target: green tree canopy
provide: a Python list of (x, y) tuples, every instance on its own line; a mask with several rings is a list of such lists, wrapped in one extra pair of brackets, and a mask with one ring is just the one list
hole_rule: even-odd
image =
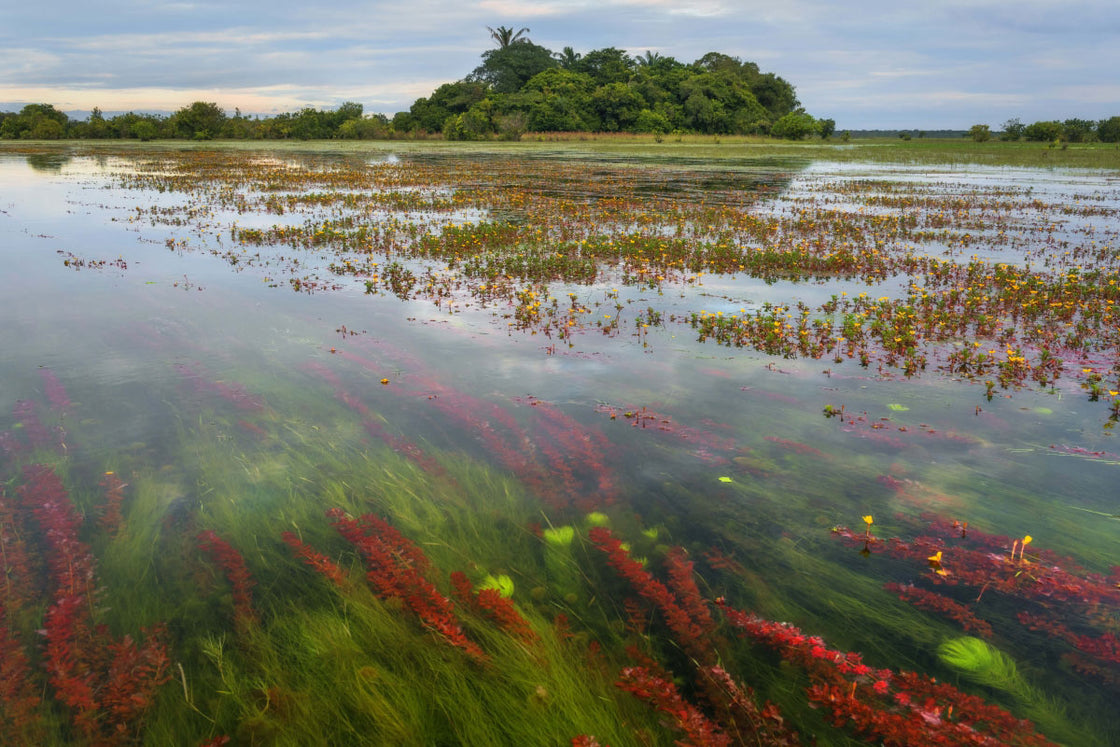
[(560, 66), (551, 51), (545, 48), (528, 41), (521, 41), (506, 46), (488, 50), (482, 54), (483, 62), (467, 77), (468, 81), (486, 85), (497, 93), (515, 93), (528, 81), (540, 72)]
[(179, 110), (171, 118), (171, 127), (179, 137), (190, 139), (209, 139), (220, 136), (226, 119), (225, 111), (215, 103), (197, 101)]
[(974, 142), (987, 142), (991, 137), (991, 132), (990, 127), (986, 124), (975, 124), (970, 129), (968, 134)]
[(1018, 118), (1011, 118), (1004, 122), (1002, 126), (1002, 130), (1000, 134), (1000, 140), (1014, 142), (1022, 138), (1025, 127)]
[(415, 101), (409, 110), (414, 128), (430, 132), (441, 132), (445, 122), (450, 116), (460, 114), (465, 112), (488, 95), (489, 89), (485, 84), (477, 81), (459, 81), (459, 82), (443, 84), (428, 98), (422, 98)]
[(770, 134), (775, 137), (791, 140), (800, 140), (817, 132), (817, 124), (813, 117), (803, 112), (793, 112), (782, 117), (773, 124)]
[(591, 51), (582, 56), (572, 69), (589, 75), (598, 87), (612, 83), (628, 83), (636, 67), (636, 63), (625, 51), (612, 47)]
[(1063, 135), (1063, 127), (1061, 123), (1057, 121), (1038, 121), (1025, 127), (1023, 131), (1023, 136), (1030, 141), (1036, 141), (1047, 142), (1061, 139)]
[(1095, 140), (1097, 135), (1096, 130), (1097, 123), (1093, 121), (1077, 118), (1071, 118), (1066, 120), (1062, 123), (1064, 140), (1073, 143), (1089, 142)]
[(69, 116), (49, 104), (27, 104), (18, 114), (6, 116), (0, 124), (0, 137), (7, 139), (57, 139), (65, 137), (69, 123)]
[(1108, 119), (1102, 120), (1098, 123), (1097, 129), (1098, 137), (1101, 142), (1112, 143), (1120, 142), (1120, 116), (1115, 116)]

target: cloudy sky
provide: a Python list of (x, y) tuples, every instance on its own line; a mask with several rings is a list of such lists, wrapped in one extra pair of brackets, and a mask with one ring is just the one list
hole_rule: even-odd
[(556, 51), (568, 45), (581, 52), (613, 45), (639, 55), (648, 50), (689, 62), (713, 50), (752, 61), (792, 82), (805, 109), (817, 117), (832, 117), (840, 130), (871, 128), (964, 129), (977, 122), (998, 126), (1013, 116), (1027, 123), (1044, 119), (1100, 119), (1120, 114), (1120, 4), (1113, 0), (848, 0), (481, 0), (336, 0), (325, 7), (286, 0), (5, 0), (0, 11), (0, 110), (13, 111), (27, 103), (50, 103), (63, 110), (172, 111), (197, 100), (214, 101), (229, 111), (270, 114), (312, 106), (326, 109), (348, 100), (363, 103), (366, 111), (393, 114), (441, 84), (466, 76), (491, 44), (486, 26), (530, 27), (532, 41)]

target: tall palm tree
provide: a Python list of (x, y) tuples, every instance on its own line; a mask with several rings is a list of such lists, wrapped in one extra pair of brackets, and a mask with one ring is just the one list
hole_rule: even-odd
[(528, 41), (528, 37), (523, 35), (529, 33), (530, 29), (524, 27), (515, 32), (511, 27), (500, 26), (495, 29), (487, 26), (491, 36), (498, 44), (499, 48), (505, 48), (515, 43), (519, 42)]
[(651, 67), (657, 64), (665, 59), (660, 53), (647, 50), (643, 56), (639, 56), (637, 59), (638, 64), (642, 66)]
[(565, 46), (560, 53), (554, 54), (554, 58), (559, 62), (561, 67), (565, 69), (574, 69), (581, 59), (582, 55), (578, 53), (570, 46)]

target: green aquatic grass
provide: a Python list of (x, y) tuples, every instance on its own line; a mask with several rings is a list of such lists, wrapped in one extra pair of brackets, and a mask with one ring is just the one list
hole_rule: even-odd
[(944, 664), (974, 682), (1005, 693), (1019, 702), (1025, 714), (1038, 725), (1040, 730), (1052, 738), (1068, 744), (1097, 744), (1094, 738), (1084, 727), (1072, 723), (1062, 709), (1040, 690), (1028, 682), (1020, 673), (1014, 659), (985, 641), (969, 636), (945, 640), (937, 649), (938, 656)]

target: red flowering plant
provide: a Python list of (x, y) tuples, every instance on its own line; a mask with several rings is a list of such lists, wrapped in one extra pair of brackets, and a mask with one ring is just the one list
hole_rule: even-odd
[(807, 692), (810, 702), (828, 711), (833, 725), (839, 728), (849, 728), (862, 738), (872, 739), (888, 747), (934, 747), (946, 745), (1014, 745), (1037, 747), (1054, 744), (1036, 732), (1029, 721), (1021, 720), (1000, 708), (925, 675), (912, 672), (873, 668), (864, 663), (860, 654), (830, 649), (821, 637), (808, 635), (792, 625), (765, 620), (717, 601), (729, 623), (747, 637), (776, 651), (785, 660), (803, 669), (811, 680)]
[(256, 623), (258, 618), (252, 604), (252, 588), (255, 584), (242, 556), (237, 550), (211, 530), (205, 530), (198, 535), (199, 548), (211, 556), (222, 568), (232, 588), (234, 624), (240, 631)]
[[(619, 686), (645, 700), (672, 717), (676, 728), (685, 732), (688, 739), (680, 744), (710, 745), (731, 744), (733, 739), (778, 747), (801, 744), (796, 733), (787, 727), (777, 707), (770, 703), (759, 708), (752, 690), (738, 685), (726, 670), (714, 663), (718, 660), (716, 625), (695, 581), (692, 563), (681, 547), (669, 549), (665, 558), (668, 586), (662, 583), (633, 558), (622, 542), (606, 527), (594, 527), (588, 535), (594, 545), (608, 556), (608, 564), (642, 597), (660, 612), (676, 643), (688, 654), (694, 665), (697, 688), (723, 723), (712, 722), (677, 692), (667, 673), (652, 671), (656, 663), (647, 657), (630, 653), (643, 664), (625, 669)], [(627, 602), (627, 614), (632, 619), (637, 617), (634, 602)], [(742, 729), (750, 730), (748, 737), (740, 733)]]
[(1035, 545), (1030, 534), (1020, 539), (986, 533), (963, 522), (926, 515), (926, 533), (907, 540), (895, 537), (884, 540), (839, 527), (833, 529), (833, 535), (868, 552), (883, 553), (912, 565), (927, 567), (931, 570), (910, 584), (887, 584), (887, 588), (919, 608), (953, 619), (968, 631), (984, 637), (992, 636), (992, 624), (977, 617), (969, 606), (919, 585), (959, 588), (973, 598), (973, 605), (988, 594), (1010, 600), (1018, 610), (1015, 619), (1032, 631), (1045, 633), (1060, 645), (1071, 647), (1066, 658), (1088, 666), (1075, 666), (1080, 671), (1108, 682), (1120, 680), (1120, 641), (1115, 634), (1115, 611), (1120, 605), (1120, 587), (1112, 577), (1087, 571), (1072, 560)]
[(383, 519), (367, 514), (356, 520), (347, 516), (341, 509), (334, 508), (326, 512), (338, 532), (356, 548), (366, 564), (368, 581), (381, 597), (399, 599), (429, 628), (476, 660), (485, 661), (488, 657), (478, 646), (466, 636), (454, 613), (452, 602), (441, 594), (424, 575), (429, 566), (428, 560), (421, 550)]
[[(129, 634), (114, 640), (106, 626), (97, 624), (92, 615), (99, 592), (96, 582), (94, 558), (88, 546), (78, 538), (82, 519), (71, 504), (60, 478), (49, 468), (38, 464), (24, 468), (24, 484), (18, 489), (21, 505), (34, 519), (45, 542), (49, 583), (53, 591), (53, 600), (46, 611), (43, 632), (45, 640), (44, 664), (55, 698), (69, 709), (73, 726), (84, 738), (99, 744), (123, 744), (131, 741), (158, 688), (169, 679), (169, 660), (162, 625), (148, 630), (139, 644)], [(18, 667), (18, 657), (10, 662)]]
[(496, 588), (483, 588), (475, 592), (471, 583), (464, 572), (456, 571), (451, 576), (453, 594), (456, 600), (468, 608), (491, 619), (502, 629), (526, 642), (533, 642), (539, 637), (508, 598), (504, 598)]

